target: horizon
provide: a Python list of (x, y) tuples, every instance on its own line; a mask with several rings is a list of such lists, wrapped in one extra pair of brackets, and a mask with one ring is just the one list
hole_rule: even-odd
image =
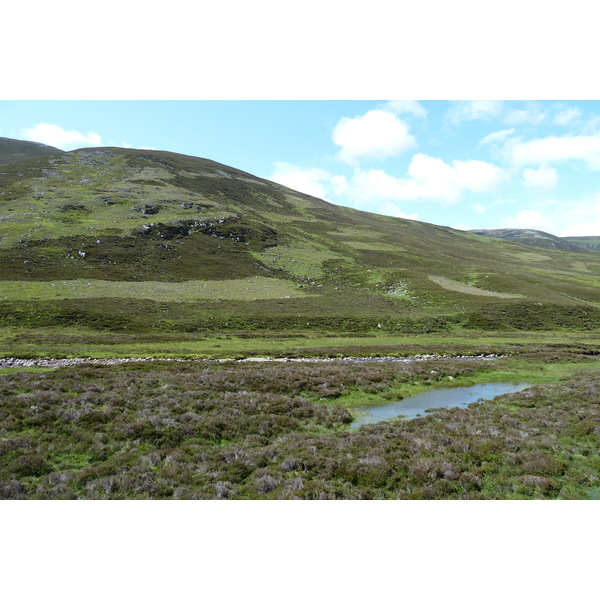
[(412, 219), (461, 230), (480, 229), (537, 229), (560, 237), (600, 235), (600, 189), (597, 182), (600, 165), (600, 101), (390, 101), (311, 100), (85, 101), (0, 101), (0, 136), (42, 143), (67, 151), (85, 147), (107, 146), (168, 151), (211, 159), (336, 204), (384, 215)]
[(600, 101), (389, 101), (311, 100), (85, 101), (32, 101), (0, 101), (0, 136), (47, 144), (67, 151), (87, 147), (110, 146), (175, 152), (214, 160), (336, 204), (384, 215), (411, 219), (461, 230), (518, 228), (539, 230), (562, 237), (600, 235)]

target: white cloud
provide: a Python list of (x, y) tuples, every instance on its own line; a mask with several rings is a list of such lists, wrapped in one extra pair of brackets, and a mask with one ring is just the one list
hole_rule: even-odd
[(406, 178), (397, 178), (380, 169), (356, 169), (353, 175), (339, 191), (350, 198), (356, 203), (363, 206), (368, 203), (386, 201), (390, 202), (421, 199), (441, 201), (451, 203), (459, 201), (465, 191), (482, 192), (491, 191), (503, 180), (504, 172), (494, 165), (481, 161), (461, 161), (455, 160), (449, 165), (441, 159), (417, 153), (411, 160)]
[(399, 206), (393, 202), (385, 202), (378, 207), (377, 213), (398, 218), (413, 220), (418, 220), (418, 213), (412, 213), (408, 214), (400, 210)]
[(453, 107), (449, 110), (447, 115), (452, 123), (456, 124), (465, 121), (483, 119), (497, 118), (509, 125), (524, 125), (535, 126), (544, 123), (550, 123), (555, 125), (566, 126), (575, 123), (584, 113), (577, 107), (569, 107), (564, 104), (556, 105), (552, 111), (542, 103), (533, 101), (521, 103), (517, 105), (500, 101), (485, 101), (481, 100), (455, 103)]
[(408, 125), (390, 113), (382, 110), (371, 110), (362, 116), (351, 118), (342, 118), (335, 127), (333, 133), (333, 142), (341, 148), (339, 156), (342, 160), (354, 165), (358, 159), (382, 159), (396, 155), (415, 146), (415, 140), (409, 132)]
[(532, 125), (538, 125), (548, 118), (546, 114), (537, 103), (530, 103), (523, 109), (512, 110), (504, 117), (504, 121), (508, 124), (515, 125), (527, 124)]
[(417, 213), (412, 213), (408, 214), (401, 212), (397, 212), (399, 213), (394, 214), (395, 217), (404, 219), (413, 220), (419, 220), (418, 215)]
[(464, 121), (486, 119), (498, 116), (503, 108), (503, 102), (490, 100), (476, 100), (474, 101), (461, 101), (457, 103), (448, 111), (447, 115), (451, 122), (457, 124)]
[(92, 132), (82, 133), (74, 130), (68, 131), (57, 125), (44, 123), (39, 123), (34, 127), (27, 129), (21, 131), (21, 135), (24, 139), (56, 147), (65, 150), (70, 150), (82, 147), (93, 147), (102, 145), (100, 135)]
[(600, 191), (590, 198), (578, 201), (578, 202), (569, 204), (569, 214), (579, 217), (583, 217), (587, 218), (591, 217), (600, 220)]
[(463, 191), (467, 190), (477, 192), (490, 191), (498, 185), (503, 177), (503, 170), (485, 161), (471, 160), (467, 161), (453, 160), (451, 165), (446, 164), (442, 159), (430, 157), (422, 154), (416, 154), (409, 165), (408, 173), (420, 187), (420, 195), (424, 197), (445, 199), (451, 201), (459, 199)]
[(323, 170), (316, 168), (303, 168), (289, 163), (279, 162), (275, 164), (275, 169), (268, 179), (297, 191), (323, 199), (327, 199), (329, 185), (341, 185), (340, 177), (335, 177)]
[(461, 231), (468, 231), (476, 228), (471, 225), (471, 224), (466, 223), (462, 222), (464, 223), (460, 223), (454, 224), (449, 226), (453, 229)]
[(560, 231), (559, 235), (560, 237), (595, 236), (600, 236), (600, 219), (593, 221), (588, 221), (567, 227)]
[(555, 228), (554, 223), (536, 210), (526, 209), (515, 214), (515, 215), (506, 217), (499, 222), (502, 228), (529, 228), (546, 231), (554, 230)]
[(600, 236), (600, 192), (599, 192), (586, 199), (575, 202), (570, 202), (561, 206), (561, 222), (562, 228), (558, 234), (561, 236)]
[(132, 145), (127, 142), (123, 141), (122, 141), (118, 143), (114, 143), (110, 142), (108, 145), (127, 149), (150, 150), (158, 150), (154, 147), (144, 146), (136, 146)]
[(283, 162), (276, 163), (274, 171), (267, 178), (292, 189), (330, 201), (334, 198), (349, 200), (350, 204), (365, 210), (398, 217), (418, 220), (417, 213), (402, 212), (395, 203), (416, 200), (426, 200), (439, 201), (451, 204), (460, 200), (466, 191), (481, 192), (491, 191), (504, 178), (504, 172), (494, 165), (481, 161), (453, 161), (448, 165), (441, 159), (418, 154), (413, 157), (405, 177), (395, 177), (380, 169), (355, 169), (351, 176), (335, 175), (318, 168), (306, 168)]
[(580, 132), (583, 134), (597, 135), (600, 129), (600, 116), (593, 116), (585, 121), (581, 128)]
[(484, 137), (478, 145), (481, 146), (488, 144), (500, 143), (515, 132), (514, 128), (493, 132)]
[[(502, 198), (491, 200), (490, 198), (484, 197), (481, 202), (474, 203), (471, 205), (474, 210), (476, 214), (486, 214), (491, 208), (493, 212), (498, 207), (505, 207), (505, 206), (519, 203), (517, 200), (509, 198)], [(500, 209), (503, 211), (506, 209)]]
[(398, 114), (411, 114), (417, 117), (425, 117), (427, 113), (425, 109), (418, 101), (412, 100), (394, 100), (386, 103), (385, 107)]
[(553, 120), (553, 124), (561, 126), (566, 126), (572, 123), (577, 120), (583, 115), (582, 110), (576, 107), (570, 107), (562, 110), (554, 116)]
[(504, 149), (505, 156), (514, 164), (522, 166), (528, 164), (543, 164), (573, 160), (579, 160), (585, 162), (591, 169), (600, 170), (600, 136), (581, 135), (579, 136), (552, 136), (531, 140), (526, 142), (516, 141), (508, 141)]
[(346, 183), (345, 189), (340, 191), (353, 200), (356, 204), (362, 205), (374, 202), (380, 202), (383, 200), (402, 200), (411, 199), (410, 195), (406, 194), (405, 189), (406, 180), (394, 177), (379, 169), (362, 170), (358, 169)]
[(547, 189), (554, 187), (558, 181), (558, 174), (554, 168), (541, 167), (537, 169), (527, 168), (523, 171), (523, 176), (525, 187), (533, 187)]

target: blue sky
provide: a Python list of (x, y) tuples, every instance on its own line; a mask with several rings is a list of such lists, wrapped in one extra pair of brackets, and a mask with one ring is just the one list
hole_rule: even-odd
[(515, 227), (540, 229), (558, 235), (600, 235), (600, 102), (594, 101), (240, 101), (6, 101), (0, 102), (0, 136), (37, 141), (68, 150), (81, 147), (107, 145), (165, 150), (209, 158), (345, 206), (462, 229)]

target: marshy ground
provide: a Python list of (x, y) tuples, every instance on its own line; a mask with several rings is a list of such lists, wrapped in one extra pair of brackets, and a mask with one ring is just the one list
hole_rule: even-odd
[[(438, 359), (409, 363), (373, 362), (291, 363), (229, 362), (225, 363), (165, 362), (86, 365), (31, 372), (3, 371), (0, 382), (0, 497), (7, 499), (100, 499), (151, 498), (206, 499), (519, 499), (536, 498), (585, 499), (597, 497), (600, 490), (600, 374), (595, 353), (585, 348), (558, 349), (548, 347), (495, 361)], [(538, 384), (528, 390), (463, 409), (442, 410), (408, 422), (397, 421), (368, 425), (350, 433), (354, 407), (405, 397), (436, 386), (512, 380), (519, 376)]]

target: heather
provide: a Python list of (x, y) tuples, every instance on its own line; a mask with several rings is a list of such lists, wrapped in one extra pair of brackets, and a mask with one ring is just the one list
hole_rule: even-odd
[(129, 363), (115, 366), (83, 365), (44, 372), (9, 373), (0, 377), (0, 497), (7, 499), (548, 499), (583, 499), (595, 497), (599, 492), (600, 372), (594, 369), (596, 356), (546, 353), (520, 357), (531, 373), (544, 370), (555, 375), (555, 383), (541, 383), (525, 391), (488, 402), (478, 402), (465, 409), (438, 410), (420, 419), (379, 423), (348, 432), (355, 404), (396, 399), (427, 387), (509, 377), (517, 364), (516, 360), (483, 361), (433, 360), (411, 363), (336, 362), (328, 363), (215, 363), (181, 362)]

